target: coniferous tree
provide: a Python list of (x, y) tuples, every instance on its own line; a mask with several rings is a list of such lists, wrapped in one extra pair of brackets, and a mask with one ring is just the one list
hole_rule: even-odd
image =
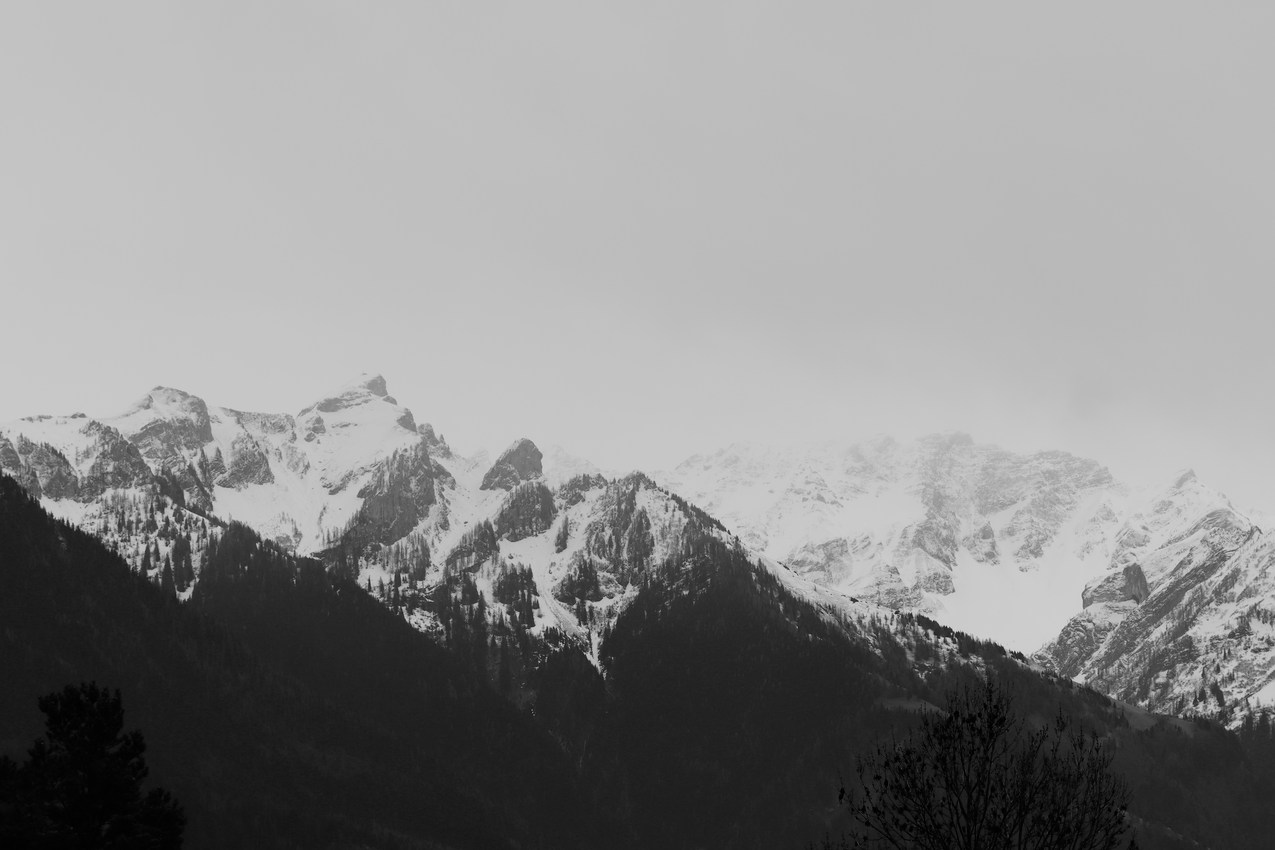
[(160, 585), (166, 598), (173, 598), (176, 594), (176, 589), (171, 561), (169, 557), (165, 555), (162, 569)]
[(566, 550), (569, 543), (570, 529), (569, 517), (564, 513), (562, 522), (560, 525), (555, 538), (555, 552), (560, 553)]
[(512, 675), (511, 662), (508, 644), (503, 639), (500, 643), (499, 653), (498, 686), (500, 693), (508, 696), (512, 690)]
[(7, 847), (104, 848), (152, 848), (166, 850), (181, 847), (185, 818), (181, 806), (163, 789), (155, 788), (142, 796), (142, 784), (149, 773), (143, 757), (145, 743), (140, 731), (123, 732), (123, 711), (119, 693), (100, 688), (94, 683), (85, 683), (41, 698), (38, 703), (46, 718), (46, 732), (29, 751), (29, 759), (21, 768), (6, 759), (0, 767), (0, 795), (6, 804), (0, 807), (0, 845)]

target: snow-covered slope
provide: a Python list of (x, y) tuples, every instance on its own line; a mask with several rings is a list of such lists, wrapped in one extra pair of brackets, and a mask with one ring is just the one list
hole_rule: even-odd
[(887, 438), (860, 444), (770, 447), (736, 445), (711, 455), (693, 457), (659, 479), (720, 518), (749, 544), (816, 583), (886, 605), (929, 612), (944, 623), (1028, 653), (1037, 647), (1036, 661), (1123, 700), (1153, 710), (1239, 717), (1244, 710), (1275, 699), (1275, 544), (1261, 528), (1190, 471), (1177, 474), (1167, 487), (1138, 489), (1120, 484), (1099, 464), (1059, 452), (1018, 455), (956, 435), (931, 436), (905, 446)]
[[(108, 489), (145, 487), (161, 482), (182, 492), (187, 503), (226, 519), (242, 520), (265, 535), (303, 552), (313, 551), (352, 522), (389, 463), (424, 463), (417, 477), (431, 478), (427, 446), (434, 432), (417, 426), (411, 413), (388, 394), (382, 377), (365, 375), (293, 415), (245, 412), (208, 405), (203, 399), (180, 390), (158, 386), (119, 415), (96, 420), (85, 417), (34, 417), (0, 425), (0, 467), (47, 500), (89, 501)], [(417, 511), (424, 512), (432, 498), (432, 485), (419, 493)]]
[(1020, 455), (975, 443), (964, 434), (934, 435), (906, 445), (885, 437), (864, 443), (774, 447), (737, 445), (710, 455), (692, 457), (659, 479), (721, 519), (748, 544), (815, 581), (885, 605), (931, 612), (957, 627), (1030, 651), (1048, 639), (1076, 610), (1085, 581), (1102, 570), (1111, 556), (1114, 532), (1131, 496), (1100, 464), (1057, 451)]
[(1275, 539), (1230, 505), (1228, 500), (1187, 472), (1145, 510), (1131, 515), (1121, 528), (1109, 569), (1086, 585), (1082, 610), (1036, 656), (1066, 676), (1080, 679), (1114, 696), (1156, 711), (1237, 715), (1236, 710), (1271, 702), (1275, 675)]

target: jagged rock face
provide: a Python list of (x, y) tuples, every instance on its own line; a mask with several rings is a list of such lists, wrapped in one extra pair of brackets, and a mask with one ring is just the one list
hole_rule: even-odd
[(1082, 595), (1082, 601), (1085, 609), (1097, 603), (1116, 603), (1130, 601), (1141, 603), (1149, 594), (1149, 587), (1144, 573), (1138, 563), (1128, 563), (1119, 569), (1110, 572), (1087, 585)]
[(382, 544), (390, 543), (408, 535), (427, 515), (430, 508), (436, 501), (434, 467), (425, 444), (422, 439), (409, 449), (396, 451), (384, 461), (372, 479), (358, 493), (363, 502), (355, 525), (360, 529), (360, 540)]
[(302, 416), (313, 410), (323, 413), (333, 413), (363, 404), (368, 395), (394, 402), (388, 395), (385, 379), (379, 375), (363, 377), (336, 395), (321, 400), (302, 412)]
[(1184, 474), (1144, 511), (1132, 515), (1120, 532), (1108, 572), (1089, 583), (1084, 594), (1085, 607), (1036, 657), (1063, 675), (1080, 678), (1101, 691), (1155, 711), (1214, 713), (1215, 704), (1197, 708), (1198, 690), (1218, 683), (1231, 710), (1261, 693), (1275, 676), (1275, 542), (1230, 506), (1223, 496), (1203, 486), (1193, 474)]
[(32, 477), (36, 479), (41, 496), (53, 499), (76, 499), (80, 494), (79, 480), (74, 468), (66, 456), (52, 446), (42, 443), (38, 444), (20, 436), (15, 448)]
[(828, 584), (836, 584), (852, 573), (854, 558), (851, 543), (844, 538), (836, 538), (824, 542), (807, 544), (797, 549), (790, 557), (787, 564), (793, 571), (808, 578)]
[(437, 486), (445, 486), (453, 488), (456, 486), (455, 478), (451, 471), (444, 466), (437, 460), (432, 460), (431, 463), (432, 472)]
[(319, 437), (327, 433), (326, 424), (322, 417), (316, 412), (312, 412), (310, 416), (306, 417), (303, 421), (304, 429), (303, 433), (304, 435), (303, 439), (308, 442), (312, 442)]
[(28, 492), (37, 499), (43, 495), (39, 479), (18, 454), (14, 444), (5, 435), (0, 435), (0, 470), (12, 477)]
[(429, 423), (425, 423), (418, 426), (417, 430), (424, 439), (427, 446), (433, 456), (437, 457), (448, 458), (452, 457), (452, 451), (446, 442), (441, 436), (437, 435), (433, 426)]
[(1057, 638), (1049, 646), (1040, 659), (1064, 677), (1073, 678), (1080, 676), (1087, 661), (1096, 653), (1119, 623), (1136, 607), (1136, 602), (1128, 601), (1097, 602), (1089, 606), (1065, 625)]
[(912, 547), (921, 551), (950, 571), (955, 565), (957, 553), (957, 542), (956, 535), (959, 525), (956, 516), (935, 511), (930, 513), (924, 521), (912, 529), (908, 543)]
[(542, 473), (542, 454), (532, 441), (522, 437), (505, 450), (484, 476), (480, 486), (483, 491), (496, 489), (511, 490), (519, 484), (539, 478)]
[(115, 429), (96, 421), (89, 421), (82, 431), (90, 440), (89, 447), (94, 456), (85, 473), (81, 495), (86, 498), (96, 497), (107, 490), (114, 489), (142, 487), (151, 482), (153, 475), (137, 447), (125, 438)]
[(1200, 675), (1201, 659), (1191, 627), (1208, 606), (1209, 594), (1202, 588), (1210, 586), (1227, 565), (1229, 552), (1212, 551), (1188, 562), (1164, 581), (1146, 601), (1128, 611), (1084, 665), (1081, 672), (1092, 686), (1125, 700), (1156, 710), (1167, 709), (1173, 697), (1181, 695), (1172, 688), (1172, 679), (1204, 681)]
[(291, 441), (295, 439), (296, 420), (291, 416), (286, 414), (273, 414), (225, 410), (224, 413), (229, 415), (236, 423), (254, 433), (265, 435), (281, 437)]
[[(136, 447), (115, 429), (100, 422), (78, 415), (73, 417), (36, 417), (15, 423), (11, 437), (0, 436), (0, 469), (12, 475), (32, 494), (46, 499), (88, 501), (110, 490), (147, 487), (157, 483), (154, 475)], [(57, 443), (53, 445), (43, 439), (33, 439), (26, 434), (27, 429)]]
[(929, 553), (922, 554), (923, 550), (913, 552), (910, 556), (905, 556), (904, 560), (910, 557), (912, 561), (911, 568), (913, 577), (910, 586), (916, 590), (931, 594), (948, 595), (953, 592), (954, 587), (951, 569), (945, 564), (932, 557), (925, 557)]
[(547, 486), (539, 482), (529, 482), (517, 486), (503, 502), (494, 520), (494, 526), (499, 537), (515, 542), (524, 538), (542, 533), (550, 528), (557, 514), (553, 495)]
[(994, 529), (988, 521), (976, 533), (966, 536), (961, 543), (975, 560), (982, 563), (998, 564), (1000, 560), (1000, 554), (996, 542)]
[(217, 447), (209, 460), (201, 449), (201, 457), (208, 460), (202, 471), (204, 481), (213, 482), (221, 479), (227, 472), (227, 466), (221, 448)]
[(165, 465), (165, 461), (184, 452), (195, 452), (213, 439), (209, 410), (204, 400), (179, 390), (157, 386), (125, 415), (123, 419), (140, 418), (149, 413), (157, 414), (128, 436), (147, 459)]
[(959, 448), (973, 445), (968, 435), (958, 434), (945, 439), (932, 439), (922, 444), (922, 454), (919, 461), (921, 502), (926, 512), (924, 520), (911, 528), (905, 537), (909, 538), (901, 549), (901, 553), (907, 553), (908, 546), (920, 550), (949, 570), (955, 566), (957, 550), (957, 534), (959, 527), (959, 481), (953, 475), (959, 461)]
[[(383, 513), (395, 499), (373, 482), (389, 458), (422, 442), (411, 413), (387, 394), (383, 377), (365, 375), (298, 414), (255, 413), (211, 406), (198, 397), (179, 390), (157, 387), (119, 416), (97, 422), (83, 417), (39, 417), (2, 426), (12, 451), (1, 451), (18, 479), (46, 499), (94, 499), (109, 490), (156, 485), (181, 503), (247, 522), (266, 537), (287, 541), (310, 553), (325, 547), (334, 533), (354, 523), (366, 499), (355, 494), (369, 490), (378, 529), (402, 529), (411, 518), (424, 518), (420, 505), (432, 498), (434, 477), (447, 474), (432, 463), (427, 451), (421, 455), (422, 468), (403, 477), (402, 503), (414, 505), (386, 524)], [(51, 449), (35, 453), (35, 466), (16, 448), (19, 436), (34, 444), (49, 443)]]
[(251, 485), (263, 485), (272, 483), (275, 479), (266, 453), (260, 444), (247, 433), (236, 435), (231, 445), (230, 459), (226, 471), (215, 480), (216, 485), (241, 490)]

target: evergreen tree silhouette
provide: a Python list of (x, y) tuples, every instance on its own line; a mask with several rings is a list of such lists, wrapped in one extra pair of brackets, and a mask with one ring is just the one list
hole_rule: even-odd
[(167, 791), (157, 788), (142, 795), (142, 784), (149, 772), (144, 760), (145, 743), (140, 731), (123, 732), (123, 710), (119, 694), (86, 682), (40, 698), (38, 704), (46, 719), (46, 733), (30, 748), (28, 761), (20, 767), (7, 759), (0, 760), (0, 846), (11, 848), (102, 848), (112, 850), (168, 850), (180, 847), (185, 824), (184, 812)]
[(169, 557), (165, 555), (161, 575), (161, 586), (166, 598), (174, 598), (176, 593), (176, 589), (171, 561)]

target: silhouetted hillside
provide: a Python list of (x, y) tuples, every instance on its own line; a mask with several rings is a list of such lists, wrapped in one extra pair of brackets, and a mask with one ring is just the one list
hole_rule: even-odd
[(1134, 793), (1130, 809), (1142, 848), (1263, 848), (1275, 825), (1266, 802), (1275, 786), (1275, 749), (1269, 722), (1259, 716), (1238, 736), (1209, 723), (1166, 720), (1125, 709), (1087, 688), (1038, 672), (999, 647), (918, 617), (863, 605), (844, 610), (798, 598), (777, 576), (725, 541), (705, 538), (691, 553), (652, 569), (600, 645), (601, 674), (578, 645), (545, 652), (517, 689), (474, 662), (474, 646), (440, 647), (356, 585), (335, 581), (315, 562), (293, 558), (242, 525), (231, 524), (210, 544), (193, 597), (185, 604), (138, 575), (89, 536), (53, 520), (10, 479), (0, 480), (0, 750), (17, 757), (41, 729), (36, 697), (90, 678), (123, 692), (128, 726), (145, 732), (153, 782), (168, 787), (187, 810), (189, 847), (475, 847), (797, 848), (847, 827), (835, 793), (859, 753), (880, 735), (905, 730), (950, 690), (989, 671), (1013, 690), (1018, 710), (1043, 723), (1061, 710), (1108, 740)]
[(578, 801), (569, 762), (555, 742), (432, 643), (353, 586), (334, 586), (316, 563), (289, 559), (243, 526), (230, 526), (204, 569), (211, 571), (192, 603), (180, 606), (85, 534), (53, 520), (10, 479), (0, 477), (0, 656), (5, 687), (0, 689), (0, 745), (17, 756), (41, 729), (35, 698), (69, 683), (92, 679), (123, 691), (130, 725), (146, 732), (153, 779), (171, 789), (188, 811), (187, 846), (559, 847), (580, 845), (591, 824)]

